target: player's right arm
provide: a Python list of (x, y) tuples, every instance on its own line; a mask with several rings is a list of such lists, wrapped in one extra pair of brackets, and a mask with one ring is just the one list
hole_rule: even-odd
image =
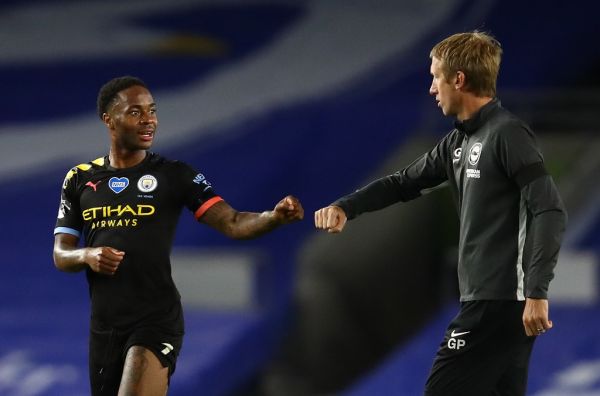
[(124, 256), (124, 252), (108, 247), (79, 247), (79, 241), (83, 224), (77, 186), (78, 185), (79, 171), (86, 169), (84, 164), (71, 169), (67, 174), (64, 180), (61, 192), (61, 197), (56, 224), (54, 231), (55, 239), (53, 255), (55, 265), (59, 270), (67, 272), (79, 272), (89, 267), (92, 271), (107, 275), (114, 275)]
[(110, 247), (92, 247), (78, 248), (78, 238), (74, 235), (63, 233), (59, 233), (55, 235), (53, 255), (55, 266), (60, 270), (66, 272), (78, 272), (88, 267), (93, 271), (99, 273), (106, 275), (114, 275), (123, 259), (125, 253)]
[(425, 191), (439, 185), (447, 180), (447, 172), (448, 156), (451, 134), (445, 137), (433, 148), (402, 170), (376, 180), (364, 187), (335, 201), (331, 204), (315, 212), (315, 228), (326, 230), (330, 233), (337, 233), (342, 232), (348, 220), (352, 220), (363, 213), (380, 210), (398, 202), (406, 202), (421, 196)]

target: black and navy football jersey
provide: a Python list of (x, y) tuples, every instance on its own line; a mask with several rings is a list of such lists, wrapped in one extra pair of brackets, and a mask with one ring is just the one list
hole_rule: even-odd
[(180, 304), (180, 297), (171, 276), (170, 253), (176, 226), (183, 207), (187, 207), (198, 219), (213, 205), (221, 200), (205, 177), (185, 163), (168, 160), (149, 151), (144, 161), (134, 167), (121, 169), (111, 167), (107, 156), (77, 166), (68, 171), (63, 184), (59, 211), (54, 233), (68, 233), (84, 239), (85, 246), (93, 247), (108, 246), (125, 252), (124, 258), (114, 276), (108, 276), (96, 273), (88, 268), (87, 275), (92, 305), (92, 324), (121, 328), (143, 323), (158, 318), (176, 304)]

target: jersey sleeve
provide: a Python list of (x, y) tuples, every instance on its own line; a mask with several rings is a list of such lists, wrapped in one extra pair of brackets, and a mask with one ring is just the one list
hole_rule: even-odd
[(54, 234), (65, 233), (73, 235), (80, 238), (83, 227), (83, 220), (81, 213), (79, 199), (77, 195), (77, 181), (78, 177), (77, 168), (73, 168), (66, 174), (62, 187), (60, 201)]
[(547, 174), (543, 162), (543, 157), (539, 149), (533, 132), (525, 125), (515, 121), (510, 121), (498, 136), (498, 155), (501, 163), (508, 177), (514, 180), (521, 188), (537, 178)]
[(216, 194), (212, 185), (204, 175), (187, 165), (183, 165), (181, 173), (182, 182), (185, 186), (184, 190), (185, 192), (183, 197), (185, 206), (193, 213), (195, 218), (198, 220), (205, 214), (207, 210), (217, 203), (223, 201), (223, 198)]
[(398, 202), (405, 202), (416, 198), (422, 195), (424, 191), (439, 185), (448, 179), (446, 168), (448, 162), (449, 142), (449, 134), (431, 149), (405, 168), (392, 174), (374, 181), (353, 193), (339, 199), (331, 204), (343, 208), (348, 219), (352, 219), (363, 213), (379, 210)]

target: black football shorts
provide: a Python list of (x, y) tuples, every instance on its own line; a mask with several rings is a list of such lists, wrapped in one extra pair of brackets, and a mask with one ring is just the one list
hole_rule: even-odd
[(163, 366), (169, 368), (169, 378), (175, 372), (176, 363), (183, 341), (183, 318), (180, 312), (179, 319), (174, 322), (170, 322), (169, 326), (145, 324), (142, 326), (127, 330), (120, 330), (112, 328), (91, 328), (89, 342), (89, 370), (92, 395), (117, 395), (123, 371), (126, 354), (131, 346), (142, 346), (152, 351), (157, 357)]

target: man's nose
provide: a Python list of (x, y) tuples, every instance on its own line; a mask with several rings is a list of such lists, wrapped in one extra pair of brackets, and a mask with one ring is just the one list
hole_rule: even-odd
[(433, 83), (432, 84), (429, 89), (429, 94), (432, 95), (436, 95), (437, 93), (437, 89)]
[(155, 117), (153, 114), (145, 112), (144, 114), (143, 112), (140, 118), (140, 122), (145, 124), (149, 123), (154, 122), (156, 118)]

